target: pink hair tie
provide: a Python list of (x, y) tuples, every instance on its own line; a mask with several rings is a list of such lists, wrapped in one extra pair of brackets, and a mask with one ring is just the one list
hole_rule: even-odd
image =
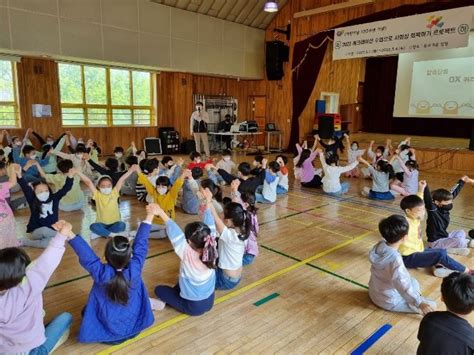
[(209, 250), (211, 247), (214, 251), (214, 256), (216, 253), (216, 242), (214, 238), (210, 235), (208, 235), (205, 239), (205, 243), (204, 247), (202, 260), (205, 262), (210, 261)]

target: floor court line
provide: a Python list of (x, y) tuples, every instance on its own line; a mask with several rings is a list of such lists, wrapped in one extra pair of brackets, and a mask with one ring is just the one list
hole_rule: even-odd
[[(215, 305), (219, 304), (236, 297), (252, 289), (280, 276), (288, 273), (315, 260), (331, 253), (355, 242), (356, 241), (364, 238), (371, 234), (371, 232), (366, 232), (350, 240), (348, 240), (335, 246), (298, 262), (290, 266), (273, 273), (263, 278), (220, 297), (215, 300)], [(136, 337), (125, 342), (108, 348), (96, 353), (99, 355), (103, 355), (110, 354), (126, 347), (162, 330), (182, 321), (190, 317), (187, 315), (181, 314), (169, 320), (151, 327), (141, 333)]]
[[(351, 283), (366, 289), (368, 289), (368, 286), (346, 277), (336, 273), (332, 271), (310, 263), (305, 264), (310, 267), (314, 268), (326, 273)], [(264, 245), (260, 245), (261, 247), (265, 249), (286, 257), (296, 261), (301, 261), (301, 259), (294, 257), (272, 248)]]

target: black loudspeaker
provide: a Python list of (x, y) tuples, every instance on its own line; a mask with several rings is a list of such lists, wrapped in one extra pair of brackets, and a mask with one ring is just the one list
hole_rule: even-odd
[(288, 61), (289, 57), (289, 49), (283, 42), (279, 41), (270, 41), (266, 43), (266, 71), (268, 80), (281, 80), (284, 74), (283, 69), (283, 62)]
[(318, 114), (318, 131), (319, 137), (325, 139), (329, 139), (333, 137), (334, 133), (334, 118), (333, 116), (320, 114), (319, 116)]
[(473, 150), (474, 152), (474, 123), (472, 124), (470, 140), (469, 150)]

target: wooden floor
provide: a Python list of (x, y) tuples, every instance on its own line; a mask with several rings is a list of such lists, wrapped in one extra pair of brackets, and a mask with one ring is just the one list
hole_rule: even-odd
[[(332, 353), (347, 354), (385, 323), (394, 327), (369, 349), (368, 353), (388, 353), (411, 354), (416, 352), (417, 342), (416, 335), (421, 316), (390, 313), (379, 309), (370, 302), (367, 291), (370, 265), (367, 256), (370, 249), (379, 239), (377, 225), (380, 219), (394, 213), (399, 213), (399, 199), (392, 202), (374, 202), (361, 197), (359, 191), (371, 182), (360, 179), (352, 179), (350, 193), (342, 199), (325, 196), (318, 190), (303, 189), (296, 185), (291, 187), (288, 196), (281, 198), (273, 205), (259, 205), (260, 234), (259, 239), (261, 254), (252, 265), (245, 268), (242, 282), (236, 290), (216, 293), (216, 305), (208, 314), (195, 318), (184, 316), (169, 308), (155, 314), (155, 324), (127, 344), (112, 348), (101, 344), (78, 344), (75, 339), (81, 320), (80, 313), (85, 304), (92, 283), (69, 246), (59, 267), (52, 277), (43, 295), (47, 322), (58, 312), (67, 311), (73, 314), (74, 321), (70, 339), (56, 353), (63, 354), (119, 353), (123, 354), (178, 353), (183, 354), (206, 353)], [(159, 284), (174, 284), (177, 279), (179, 262), (168, 240), (152, 240), (143, 276), (151, 296), (155, 286)], [(474, 188), (467, 185), (457, 200), (452, 214), (452, 229), (470, 229), (474, 227)], [(445, 308), (440, 302), (440, 280), (421, 269), (410, 271), (420, 282), (424, 295), (437, 300), (440, 310)], [(121, 206), (123, 219), (133, 230), (144, 216), (144, 206), (132, 199), (123, 199)], [(88, 205), (82, 213), (63, 213), (60, 217), (72, 221), (76, 231), (88, 237), (88, 226), (94, 221), (95, 213)], [(421, 172), (421, 178), (426, 178), (432, 188), (451, 186), (460, 176)], [(23, 234), (29, 213), (23, 209), (18, 215), (18, 231)], [(198, 218), (177, 212), (177, 222), (182, 226)], [(105, 240), (92, 241), (93, 247), (100, 256), (103, 252)], [(455, 257), (470, 267), (474, 267), (473, 257)], [(278, 296), (259, 306), (253, 304), (276, 292)], [(39, 250), (29, 249), (30, 256), (39, 255)], [(253, 158), (240, 156), (239, 161)], [(474, 322), (474, 314), (469, 321)]]

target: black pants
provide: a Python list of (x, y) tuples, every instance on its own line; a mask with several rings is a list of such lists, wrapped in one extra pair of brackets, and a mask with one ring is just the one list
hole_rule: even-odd
[(315, 174), (313, 178), (310, 182), (301, 183), (302, 186), (308, 188), (318, 188), (322, 186), (322, 179), (319, 175)]

